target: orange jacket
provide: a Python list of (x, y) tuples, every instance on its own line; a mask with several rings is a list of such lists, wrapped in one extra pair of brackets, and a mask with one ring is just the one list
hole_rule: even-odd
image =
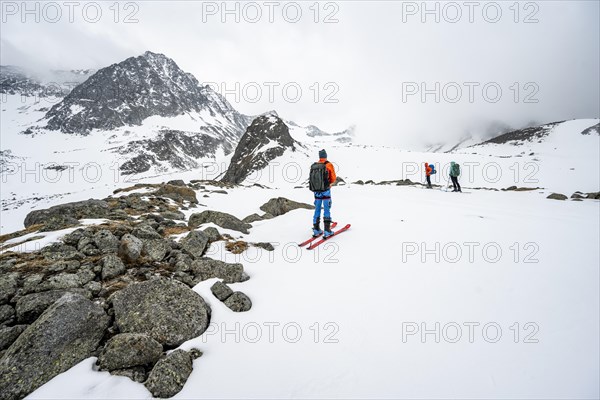
[[(332, 184), (336, 181), (337, 177), (333, 164), (330, 162), (326, 164), (326, 168), (329, 174), (329, 183)], [(325, 163), (326, 159), (322, 158), (317, 162), (321, 163)]]
[(426, 164), (425, 162), (425, 168), (426, 176), (430, 176), (431, 175), (432, 169), (427, 162)]

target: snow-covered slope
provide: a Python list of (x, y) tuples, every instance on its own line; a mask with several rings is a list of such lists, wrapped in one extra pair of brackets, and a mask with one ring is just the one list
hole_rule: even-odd
[[(296, 210), (274, 219), (254, 223), (250, 235), (233, 234), (249, 242), (268, 241), (276, 245), (274, 253), (255, 248), (237, 256), (225, 250), (220, 242), (212, 244), (207, 256), (243, 264), (251, 279), (244, 283), (231, 285), (234, 290), (243, 290), (254, 302), (251, 311), (234, 314), (210, 293), (214, 278), (200, 283), (194, 288), (211, 304), (213, 324), (205, 334), (182, 345), (182, 349), (200, 348), (205, 355), (194, 362), (194, 369), (184, 388), (175, 398), (293, 398), (443, 398), (597, 398), (599, 313), (599, 212), (598, 201), (564, 202), (548, 200), (536, 193), (478, 191), (465, 195), (393, 185), (347, 185), (333, 189), (333, 218), (341, 223), (352, 223), (352, 229), (313, 252), (297, 248), (296, 242), (309, 236), (311, 210)], [(41, 387), (29, 398), (148, 398), (148, 391), (139, 383), (96, 370), (92, 357)], [(283, 197), (310, 203), (312, 194), (306, 189), (265, 189), (245, 187), (228, 190), (229, 194), (202, 198), (208, 209), (217, 209), (240, 217), (261, 211), (257, 208), (271, 197)]]

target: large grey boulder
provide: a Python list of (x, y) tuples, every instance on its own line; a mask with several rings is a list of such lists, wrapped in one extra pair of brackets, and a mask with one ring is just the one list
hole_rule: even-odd
[(128, 262), (133, 262), (137, 260), (141, 255), (143, 247), (143, 241), (131, 234), (124, 234), (121, 239), (121, 240), (118, 252), (119, 256)]
[(208, 210), (202, 211), (204, 212), (192, 214), (189, 218), (188, 225), (191, 229), (195, 229), (202, 224), (207, 223), (213, 223), (223, 228), (238, 231), (247, 234), (252, 225), (244, 222), (232, 215), (223, 212)]
[(69, 369), (81, 361), (91, 356), (100, 342), (109, 323), (109, 319), (100, 306), (77, 294), (66, 294), (44, 312), (37, 321), (28, 327), (9, 348), (0, 360), (0, 391), (3, 399), (12, 400), (21, 399), (57, 375)]
[(314, 205), (307, 204), (294, 201), (281, 197), (276, 198), (272, 198), (266, 203), (260, 206), (260, 211), (261, 210), (274, 216), (279, 216), (296, 209), (314, 209)]
[(162, 279), (154, 279), (146, 282), (132, 284), (112, 295), (109, 300), (113, 304), (115, 315), (115, 323), (121, 332), (146, 334), (160, 343), (169, 347), (175, 347), (190, 339), (194, 338), (202, 334), (207, 328), (210, 318), (210, 309), (201, 296), (181, 283)]
[(16, 303), (16, 314), (18, 323), (32, 323), (49, 307), (67, 293), (76, 293), (88, 298), (90, 293), (83, 289), (68, 289), (66, 290), (53, 290), (42, 292), (28, 294), (19, 298)]
[(124, 369), (136, 366), (153, 365), (159, 360), (162, 355), (162, 345), (150, 337), (144, 334), (126, 333), (122, 333), (111, 338), (106, 344), (98, 359), (99, 364), (102, 369), (110, 371)]
[(209, 238), (204, 232), (200, 231), (190, 231), (187, 236), (180, 241), (180, 246), (182, 250), (183, 250), (195, 258), (201, 257), (207, 247), (209, 242)]
[(93, 237), (93, 241), (97, 248), (103, 253), (116, 253), (118, 249), (119, 245), (119, 239), (109, 230), (104, 229), (95, 233)]
[(102, 280), (111, 279), (115, 277), (123, 274), (126, 270), (125, 266), (121, 259), (117, 256), (113, 254), (109, 254), (103, 258), (102, 263)]
[(45, 209), (32, 211), (26, 217), (24, 221), (24, 226), (27, 227), (38, 224), (44, 224), (55, 219), (62, 221), (71, 221), (86, 218), (104, 218), (109, 214), (110, 210), (107, 201), (90, 199), (89, 200), (62, 204)]
[(193, 369), (193, 360), (195, 357), (193, 352), (189, 352), (179, 349), (169, 354), (164, 358), (158, 361), (150, 373), (148, 379), (145, 383), (146, 388), (151, 392), (154, 397), (161, 398), (169, 398), (174, 396), (182, 389)]

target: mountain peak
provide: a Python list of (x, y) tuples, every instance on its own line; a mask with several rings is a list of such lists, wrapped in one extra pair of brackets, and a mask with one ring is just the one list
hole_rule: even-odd
[(98, 70), (84, 82), (73, 89), (62, 101), (51, 108), (46, 115), (48, 130), (60, 130), (66, 133), (87, 134), (94, 129), (110, 130), (127, 125), (140, 125), (143, 120), (151, 116), (173, 117), (187, 113), (208, 110), (212, 117), (230, 120), (240, 127), (240, 136), (247, 123), (242, 115), (236, 112), (224, 98), (209, 88), (201, 87), (197, 79), (191, 74), (185, 72), (171, 59), (163, 54), (147, 51), (140, 56), (127, 58), (123, 61)]

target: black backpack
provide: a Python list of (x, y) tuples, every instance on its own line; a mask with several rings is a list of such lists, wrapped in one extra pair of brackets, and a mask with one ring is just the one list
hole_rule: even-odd
[(320, 192), (328, 190), (330, 188), (329, 177), (329, 173), (326, 167), (327, 161), (324, 163), (316, 162), (311, 165), (310, 173), (309, 178), (309, 187), (311, 191), (316, 192)]

